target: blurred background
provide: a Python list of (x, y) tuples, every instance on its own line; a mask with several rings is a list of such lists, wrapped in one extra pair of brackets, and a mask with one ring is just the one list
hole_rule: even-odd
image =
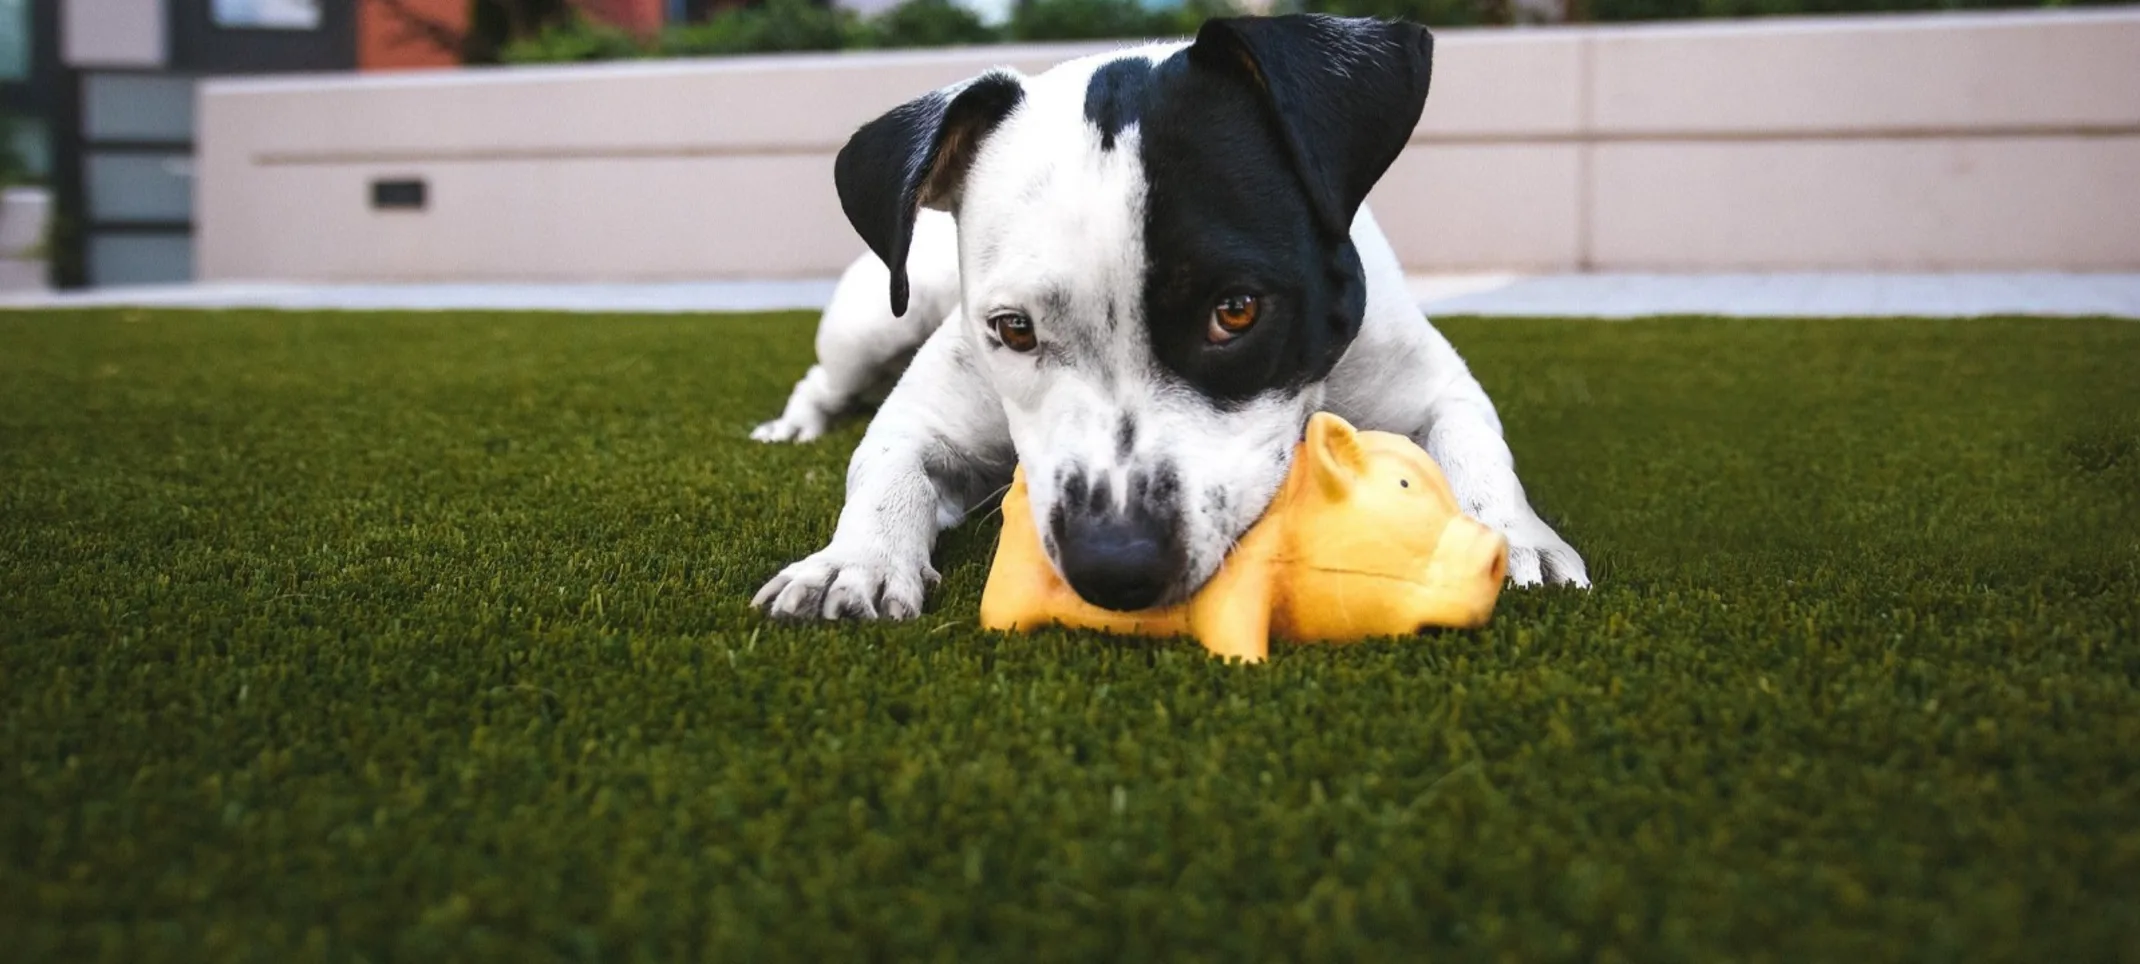
[(609, 283), (828, 278), (862, 250), (837, 209), (830, 158), (857, 124), (906, 99), (1001, 63), (1031, 71), (1132, 38), (1182, 36), (1211, 14), (1304, 10), (1406, 17), (1440, 27), (1434, 90), (1418, 132), (1372, 203), (1413, 272), (2140, 271), (2140, 7), (2029, 0), (1235, 0), (806, 0), (0, 0), (0, 288), (25, 289), (197, 283)]

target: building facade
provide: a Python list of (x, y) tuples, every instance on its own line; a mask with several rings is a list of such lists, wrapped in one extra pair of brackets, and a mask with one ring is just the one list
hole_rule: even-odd
[[(477, 0), (0, 0), (0, 147), (11, 147), (6, 177), (9, 201), (0, 216), (0, 279), (9, 276), (16, 249), (37, 254), (52, 285), (66, 287), (186, 282), (194, 278), (194, 176), (196, 87), (204, 77), (454, 67), (460, 63)], [(651, 32), (666, 23), (703, 16), (722, 0), (569, 0), (581, 13), (636, 32)], [(17, 208), (36, 208), (32, 227)], [(20, 233), (36, 240), (16, 245)]]

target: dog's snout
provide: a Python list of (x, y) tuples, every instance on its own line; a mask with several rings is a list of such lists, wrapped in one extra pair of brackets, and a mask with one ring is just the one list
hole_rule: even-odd
[[(1064, 579), (1086, 602), (1115, 611), (1136, 611), (1158, 605), (1182, 575), (1186, 560), (1173, 520), (1173, 507), (1139, 499), (1119, 508), (1106, 498), (1074, 498), (1057, 507), (1050, 524)], [(1089, 495), (1080, 479), (1066, 488), (1076, 495)]]
[(1075, 517), (1066, 521), (1058, 540), (1064, 577), (1079, 596), (1092, 604), (1116, 611), (1136, 611), (1157, 604), (1180, 573), (1180, 553), (1172, 548), (1167, 534), (1153, 526), (1150, 521), (1134, 514), (1128, 517)]

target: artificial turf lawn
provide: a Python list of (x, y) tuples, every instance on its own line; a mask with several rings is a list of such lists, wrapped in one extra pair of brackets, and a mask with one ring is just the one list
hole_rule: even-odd
[(703, 960), (1005, 959), (2135, 960), (2140, 949), (2140, 324), (2094, 321), (1445, 321), (1499, 403), (1533, 498), (1590, 560), (1596, 591), (1510, 591), (1488, 629), (1345, 648), (1283, 648), (1258, 669), (1215, 665), (1190, 644), (982, 635), (972, 625), (994, 520), (953, 532), (938, 552), (946, 584), (915, 624), (824, 627), (764, 625), (744, 604), (761, 581), (830, 534), (857, 425), (803, 448), (747, 442), (809, 360), (810, 319), (94, 313), (0, 320), (0, 955), (12, 960)]

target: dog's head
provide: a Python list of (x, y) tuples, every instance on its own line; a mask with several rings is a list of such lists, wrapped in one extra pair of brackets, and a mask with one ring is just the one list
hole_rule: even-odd
[(905, 258), (920, 207), (951, 211), (957, 220), (964, 328), (985, 375), (1001, 395), (1044, 543), (1068, 582), (1091, 603), (1125, 611), (1180, 599), (1202, 584), (1275, 493), (1326, 378), (1361, 327), (1367, 291), (1349, 229), (1367, 193), (1408, 141), (1428, 93), (1432, 38), (1416, 24), (1301, 15), (1208, 21), (1194, 40), (1070, 62), (1031, 79), (996, 71), (907, 103), (860, 129), (839, 155), (835, 174), (842, 205), (859, 233), (891, 269), (892, 307), (906, 311)]

